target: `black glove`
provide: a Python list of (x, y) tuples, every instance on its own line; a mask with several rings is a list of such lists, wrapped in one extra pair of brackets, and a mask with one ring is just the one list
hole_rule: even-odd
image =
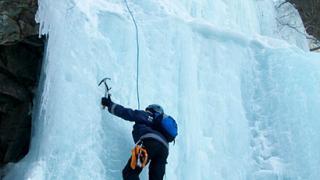
[(101, 100), (102, 107), (103, 105), (104, 107), (107, 106), (109, 108), (112, 104), (113, 103), (111, 99), (111, 97), (109, 94), (108, 97), (103, 97)]

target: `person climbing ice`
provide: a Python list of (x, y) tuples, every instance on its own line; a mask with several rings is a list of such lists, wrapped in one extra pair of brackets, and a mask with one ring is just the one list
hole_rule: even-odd
[(110, 93), (101, 99), (101, 103), (103, 107), (107, 107), (110, 113), (128, 121), (135, 122), (132, 133), (133, 139), (136, 145), (132, 151), (132, 154), (122, 172), (122, 176), (124, 180), (139, 180), (139, 175), (144, 167), (150, 162), (149, 167), (149, 180), (162, 180), (165, 173), (165, 168), (169, 151), (169, 143), (174, 141), (177, 135), (177, 126), (176, 122), (172, 117), (165, 114), (163, 109), (160, 105), (152, 104), (146, 107), (145, 110), (134, 110), (115, 103), (111, 99)]

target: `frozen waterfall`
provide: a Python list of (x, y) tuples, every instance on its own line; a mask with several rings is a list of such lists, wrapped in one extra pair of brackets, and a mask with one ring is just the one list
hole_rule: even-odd
[[(262, 0), (127, 0), (138, 25), (140, 49), (139, 78), (136, 71), (136, 38), (134, 25), (123, 0), (39, 0), (38, 19), (42, 34), (48, 35), (45, 61), (43, 65), (39, 95), (34, 112), (32, 142), (29, 154), (20, 162), (11, 166), (5, 179), (56, 180), (94, 179), (99, 180), (121, 180), (121, 171), (130, 155), (130, 151), (134, 144), (131, 135), (132, 124), (111, 115), (100, 106), (100, 99), (104, 94), (104, 87), (98, 87), (99, 81), (105, 77), (111, 77), (112, 97), (114, 101), (128, 107), (137, 108), (136, 89), (136, 77), (139, 79), (141, 109), (152, 103), (162, 104), (166, 112), (177, 119), (179, 126), (179, 135), (175, 145), (171, 145), (165, 178), (171, 180), (309, 180), (320, 179), (320, 55), (308, 52), (307, 41), (303, 35), (289, 28), (280, 28), (275, 19), (285, 12), (275, 8), (276, 1)], [(294, 15), (286, 20), (302, 25), (299, 14), (289, 5), (286, 9), (292, 11)], [(141, 179), (147, 179), (147, 167), (141, 175)]]

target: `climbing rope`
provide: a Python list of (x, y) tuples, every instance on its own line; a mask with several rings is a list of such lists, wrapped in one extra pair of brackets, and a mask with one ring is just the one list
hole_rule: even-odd
[(137, 97), (138, 105), (138, 109), (140, 109), (140, 105), (139, 90), (139, 45), (140, 47), (139, 42), (139, 40), (138, 27), (135, 19), (132, 13), (132, 12), (129, 7), (127, 0), (124, 0), (128, 11), (130, 14), (132, 20), (135, 26), (136, 36), (136, 56), (137, 54), (136, 59), (136, 87)]

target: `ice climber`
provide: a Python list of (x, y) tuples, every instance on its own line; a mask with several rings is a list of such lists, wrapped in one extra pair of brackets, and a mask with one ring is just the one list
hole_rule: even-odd
[(144, 167), (150, 162), (149, 167), (149, 180), (162, 180), (164, 176), (165, 172), (165, 167), (167, 162), (169, 143), (173, 141), (177, 135), (177, 125), (174, 119), (164, 113), (163, 108), (159, 105), (154, 104), (149, 106), (144, 110), (135, 110), (128, 108), (122, 106), (111, 101), (110, 95), (107, 97), (102, 97), (101, 102), (102, 106), (107, 107), (110, 113), (128, 121), (134, 122), (132, 134), (134, 141), (136, 144), (135, 148), (132, 150), (132, 154), (122, 172), (122, 176), (124, 180), (139, 180), (139, 175)]

